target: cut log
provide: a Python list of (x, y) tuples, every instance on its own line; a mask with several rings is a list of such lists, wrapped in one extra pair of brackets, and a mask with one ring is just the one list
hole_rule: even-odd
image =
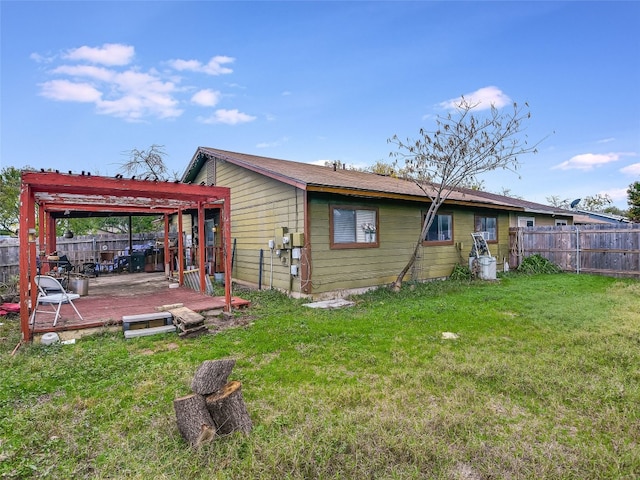
[(226, 359), (222, 360), (208, 360), (202, 363), (196, 371), (191, 384), (191, 388), (193, 392), (206, 396), (216, 392), (222, 388), (226, 383), (231, 371), (235, 365), (235, 359)]
[(191, 446), (196, 448), (212, 440), (216, 432), (215, 425), (207, 408), (205, 399), (202, 395), (196, 394), (192, 394), (174, 400), (174, 409), (176, 414), (177, 426), (182, 436)]
[(240, 431), (246, 434), (250, 433), (252, 427), (252, 423), (244, 402), (241, 391), (241, 383), (238, 381), (231, 381), (222, 390), (206, 397), (206, 406), (216, 426), (217, 434), (229, 434), (236, 431)]

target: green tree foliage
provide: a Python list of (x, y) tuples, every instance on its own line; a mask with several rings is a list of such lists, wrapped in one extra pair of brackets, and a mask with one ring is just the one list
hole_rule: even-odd
[(396, 291), (400, 288), (404, 277), (416, 260), (420, 246), (440, 207), (456, 188), (484, 173), (498, 169), (514, 171), (518, 168), (518, 157), (524, 154), (537, 152), (536, 145), (530, 146), (521, 134), (523, 122), (531, 117), (526, 104), (522, 107), (514, 102), (511, 113), (503, 113), (493, 106), (487, 116), (481, 116), (474, 111), (478, 106), (462, 98), (454, 112), (445, 117), (437, 116), (435, 130), (420, 129), (418, 139), (402, 140), (396, 135), (387, 141), (397, 146), (398, 150), (389, 154), (397, 160), (404, 160), (406, 168), (412, 178), (430, 201), (429, 206), (416, 246), (404, 268), (400, 271), (393, 286)]
[[(22, 170), (21, 170), (11, 166), (3, 168), (0, 172), (0, 233), (13, 235), (17, 234), (19, 223), (19, 217), (20, 213), (19, 202), (21, 183), (21, 176)], [(32, 167), (26, 166), (23, 170), (32, 170)]]
[(630, 185), (627, 191), (629, 208), (628, 213), (628, 217), (634, 222), (640, 222), (640, 181), (636, 181)]

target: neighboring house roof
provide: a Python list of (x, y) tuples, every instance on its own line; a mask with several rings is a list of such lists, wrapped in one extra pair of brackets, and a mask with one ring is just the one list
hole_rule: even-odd
[(629, 219), (623, 216), (610, 214), (599, 212), (595, 212), (584, 210), (575, 209), (576, 214), (574, 216), (574, 223), (602, 224), (609, 223), (617, 224), (620, 223), (632, 223)]
[[(266, 176), (308, 191), (334, 193), (372, 197), (410, 200), (424, 202), (425, 194), (413, 181), (366, 172), (344, 169), (335, 170), (330, 167), (245, 154), (205, 147), (199, 147), (183, 174), (182, 181), (188, 183), (193, 182), (207, 158), (217, 158)], [(572, 216), (573, 212), (555, 207), (485, 192), (458, 187), (450, 196), (446, 203), (537, 213)]]

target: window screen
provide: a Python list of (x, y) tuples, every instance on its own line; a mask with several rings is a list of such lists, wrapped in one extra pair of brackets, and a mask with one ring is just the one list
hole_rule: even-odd
[(345, 208), (340, 208), (334, 207), (332, 210), (333, 234), (333, 244), (373, 244), (377, 243), (377, 211), (373, 210)]
[(475, 218), (475, 232), (487, 232), (488, 235), (485, 236), (485, 239), (491, 241), (497, 241), (497, 217), (483, 217), (479, 216)]

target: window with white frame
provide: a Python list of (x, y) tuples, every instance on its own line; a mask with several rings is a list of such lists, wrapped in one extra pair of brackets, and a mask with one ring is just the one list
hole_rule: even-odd
[(485, 240), (492, 242), (496, 242), (498, 238), (498, 224), (497, 217), (493, 216), (479, 216), (475, 216), (475, 227), (474, 225), (475, 232), (486, 232), (485, 236)]
[(566, 219), (555, 219), (555, 226), (567, 226), (568, 224)]
[(332, 206), (330, 209), (331, 217), (330, 221), (331, 229), (331, 247), (334, 248), (378, 247), (378, 213), (377, 209), (346, 206)]
[[(440, 213), (436, 215), (425, 236), (424, 242), (433, 243), (439, 242), (440, 243), (453, 243), (453, 218), (452, 214), (446, 213)], [(424, 215), (423, 220), (424, 222)]]
[(535, 226), (535, 218), (533, 217), (518, 217), (518, 227), (531, 227)]

